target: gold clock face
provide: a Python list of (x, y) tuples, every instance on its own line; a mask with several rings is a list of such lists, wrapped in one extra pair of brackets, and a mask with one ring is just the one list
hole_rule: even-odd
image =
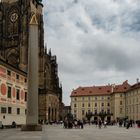
[(16, 21), (18, 18), (18, 14), (16, 13), (12, 13), (10, 17), (11, 22), (16, 22)]

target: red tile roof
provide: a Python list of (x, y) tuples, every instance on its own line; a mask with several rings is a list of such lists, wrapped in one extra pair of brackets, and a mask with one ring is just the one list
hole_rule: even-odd
[(100, 95), (109, 95), (113, 93), (117, 93), (121, 92), (122, 93), (127, 91), (130, 87), (130, 86), (126, 80), (125, 82), (122, 83), (124, 84), (118, 85), (114, 85), (100, 86), (84, 87), (79, 87), (76, 89), (72, 91), (71, 96), (71, 97), (84, 96)]
[(131, 86), (129, 90), (131, 90), (135, 89), (140, 88), (140, 82), (137, 83)]

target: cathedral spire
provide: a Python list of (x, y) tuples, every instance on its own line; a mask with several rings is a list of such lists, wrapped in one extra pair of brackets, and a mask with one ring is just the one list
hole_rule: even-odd
[(47, 54), (47, 43), (45, 43), (45, 54)]
[(49, 56), (52, 56), (51, 49), (50, 47), (49, 51), (48, 55), (49, 53)]

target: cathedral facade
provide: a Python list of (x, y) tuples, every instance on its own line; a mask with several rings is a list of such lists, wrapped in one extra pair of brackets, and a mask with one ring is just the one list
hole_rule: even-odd
[(58, 66), (57, 61), (57, 57), (52, 55), (50, 50), (48, 51), (46, 47), (45, 49), (44, 42), (44, 38), (43, 15), (42, 13), (43, 5), (40, 0), (1, 0), (0, 5), (0, 61), (2, 61), (19, 70), (25, 72), (23, 73), (27, 73), (28, 63), (28, 59), (29, 37), (29, 22), (32, 15), (32, 14), (36, 13), (38, 22), (39, 44), (39, 55), (38, 53), (39, 61), (39, 71), (37, 76), (39, 76), (39, 121), (44, 122), (58, 121), (61, 117), (61, 113), (62, 107), (61, 109), (62, 101), (62, 87), (59, 81), (58, 72)]

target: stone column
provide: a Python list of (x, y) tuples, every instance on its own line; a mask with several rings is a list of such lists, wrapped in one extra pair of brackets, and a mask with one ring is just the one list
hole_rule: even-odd
[(27, 108), (26, 125), (24, 126), (22, 126), (22, 131), (41, 131), (42, 129), (41, 125), (38, 125), (38, 58), (39, 60), (38, 53), (39, 46), (38, 35), (38, 23), (36, 17), (36, 15), (34, 14), (31, 19), (29, 26), (29, 40), (28, 57), (28, 89)]

